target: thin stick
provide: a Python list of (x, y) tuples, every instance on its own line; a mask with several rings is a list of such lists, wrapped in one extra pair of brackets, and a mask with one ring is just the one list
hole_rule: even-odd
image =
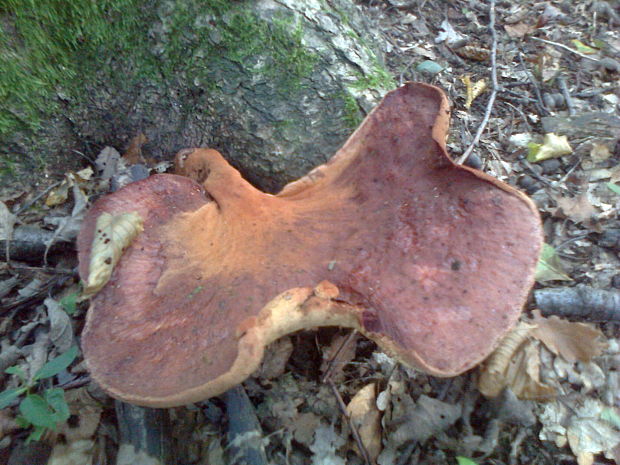
[(558, 47), (577, 55), (582, 58), (599, 63), (598, 59), (590, 57), (575, 50), (563, 44), (535, 37), (530, 37), (530, 39)]
[(487, 103), (485, 114), (472, 142), (462, 155), (458, 158), (457, 163), (462, 164), (466, 161), (479, 141), (487, 125), (490, 118), (499, 87), (497, 77), (497, 67), (496, 63), (497, 47), (497, 35), (495, 29), (495, 0), (491, 0), (489, 8), (489, 28), (492, 36), (491, 61), (492, 92)]
[(525, 64), (522, 56), (520, 52), (518, 55), (519, 61), (525, 72), (534, 90), (535, 95), (537, 100), (535, 100), (539, 106), (539, 110), (542, 116), (545, 116), (549, 114), (549, 110), (544, 103), (541, 92), (537, 84), (535, 79)]
[(332, 390), (336, 398), (342, 413), (347, 420), (352, 431), (354, 438), (361, 453), (363, 458), (366, 465), (373, 465), (373, 463), (366, 448), (365, 447), (362, 441), (356, 426), (355, 425), (346, 410), (346, 406), (335, 384), (332, 379), (327, 379), (327, 383)]
[(571, 97), (566, 81), (563, 76), (558, 76), (557, 80), (567, 105), (570, 117), (576, 114), (574, 104)]
[(358, 334), (357, 330), (353, 330), (347, 337), (339, 347), (334, 355), (329, 362), (328, 366), (322, 379), (322, 381), (324, 384), (334, 371), (335, 367), (340, 355), (345, 347), (347, 347)]
[(52, 190), (60, 185), (62, 181), (58, 181), (49, 186), (41, 192), (31, 199), (22, 205), (15, 211), (15, 215), (18, 215), (27, 209), (44, 196)]

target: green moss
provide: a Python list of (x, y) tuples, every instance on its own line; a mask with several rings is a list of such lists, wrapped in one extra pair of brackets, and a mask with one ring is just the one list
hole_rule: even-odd
[(360, 111), (358, 103), (352, 95), (347, 93), (343, 93), (341, 97), (344, 102), (344, 120), (347, 126), (351, 129), (357, 128), (363, 119), (362, 115)]
[(310, 75), (318, 59), (317, 55), (309, 51), (303, 44), (303, 28), (300, 22), (291, 17), (279, 16), (269, 23), (252, 13), (246, 5), (237, 3), (225, 10), (221, 5), (213, 10), (220, 15), (215, 21), (221, 39), (210, 52), (212, 60), (225, 59), (233, 61), (245, 68), (250, 68), (254, 74), (263, 75), (270, 79), (277, 79), (286, 92), (299, 86), (302, 79)]
[[(73, 107), (88, 105), (89, 91), (103, 81), (113, 91), (129, 90), (145, 81), (170, 84), (183, 75), (204, 78), (203, 82), (213, 82), (213, 71), (226, 60), (236, 63), (241, 69), (279, 80), (283, 91), (294, 89), (311, 73), (318, 58), (304, 47), (302, 25), (293, 18), (284, 17), (268, 22), (251, 13), (248, 1), (200, 0), (182, 0), (167, 2), (147, 0), (3, 0), (0, 12), (0, 138), (16, 131), (36, 130), (45, 118), (60, 109), (59, 93), (68, 99)], [(211, 15), (210, 23), (200, 27), (195, 23), (200, 15)], [(160, 22), (162, 33), (152, 27)]]
[(20, 129), (37, 129), (45, 116), (58, 108), (57, 91), (80, 88), (83, 81), (84, 64), (90, 61), (99, 65), (103, 58), (110, 57), (121, 59), (141, 48), (142, 34), (136, 11), (140, 12), (138, 0), (74, 0), (67, 2), (60, 0), (5, 0), (0, 11), (0, 69), (4, 71), (0, 75), (0, 136)]
[(359, 75), (357, 80), (349, 86), (356, 90), (374, 89), (390, 90), (395, 88), (394, 80), (387, 70), (377, 64), (370, 75)]
[(15, 160), (8, 156), (2, 156), (0, 159), (0, 179), (6, 178), (10, 178), (14, 177), (17, 173), (17, 164)]

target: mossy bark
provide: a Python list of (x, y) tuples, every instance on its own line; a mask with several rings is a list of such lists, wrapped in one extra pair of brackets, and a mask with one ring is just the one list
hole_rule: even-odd
[[(125, 0), (116, 3), (113, 11), (103, 5), (95, 15), (104, 15), (82, 23), (76, 33), (51, 53), (60, 54), (49, 63), (64, 61), (66, 66), (55, 69), (52, 78), (37, 66), (38, 94), (29, 100), (26, 95), (11, 99), (11, 87), (5, 83), (2, 112), (21, 123), (5, 125), (0, 146), (1, 172), (32, 183), (32, 176), (47, 172), (61, 173), (84, 163), (77, 151), (92, 157), (106, 144), (122, 149), (140, 131), (150, 140), (142, 149), (147, 157), (170, 159), (180, 148), (196, 146), (216, 147), (256, 186), (272, 192), (326, 160), (337, 150), (363, 115), (393, 84), (382, 66), (380, 38), (373, 34), (355, 5), (349, 0), (270, 0), (248, 1), (198, 0)], [(21, 40), (18, 0), (9, 0), (16, 5), (0, 13), (5, 40), (0, 46), (22, 55), (23, 66), (34, 66), (29, 60), (38, 44)], [(38, 102), (37, 121), (29, 124), (34, 112), (25, 110), (24, 101)], [(44, 24), (41, 30), (52, 29), (58, 25)], [(41, 0), (41, 6), (53, 0)]]

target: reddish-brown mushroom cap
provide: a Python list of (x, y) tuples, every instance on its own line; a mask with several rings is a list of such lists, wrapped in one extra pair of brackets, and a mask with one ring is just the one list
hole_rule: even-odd
[(541, 243), (541, 225), (536, 208), (526, 196), (488, 175), (453, 163), (444, 151), (449, 112), (446, 98), (438, 88), (423, 84), (408, 84), (388, 94), (330, 161), (274, 196), (257, 191), (213, 149), (182, 150), (176, 157), (178, 175), (157, 175), (135, 183), (97, 201), (89, 213), (79, 237), (80, 275), (86, 279), (96, 218), (104, 211), (114, 214), (137, 211), (144, 219), (144, 230), (123, 255), (108, 284), (93, 299), (81, 341), (91, 374), (111, 395), (133, 403), (159, 407), (179, 405), (217, 395), (250, 375), (260, 363), (265, 345), (276, 338), (302, 328), (331, 325), (356, 328), (401, 361), (435, 375), (452, 377), (482, 361), (517, 320), (531, 285)]

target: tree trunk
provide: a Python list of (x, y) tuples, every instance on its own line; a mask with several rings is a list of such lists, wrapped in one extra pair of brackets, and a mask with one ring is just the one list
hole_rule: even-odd
[[(107, 0), (77, 27), (71, 23), (81, 16), (78, 8), (95, 8), (88, 2), (75, 2), (77, 13), (54, 24), (54, 15), (43, 16), (41, 5), (18, 21), (16, 11), (0, 12), (0, 26), (15, 40), (0, 42), (0, 52), (8, 47), (21, 56), (24, 68), (32, 71), (21, 76), (25, 88), (9, 89), (0, 124), (0, 159), (4, 164), (3, 173), (14, 175), (29, 183), (45, 169), (56, 174), (85, 164), (77, 150), (92, 158), (107, 144), (123, 150), (133, 136), (142, 131), (149, 140), (142, 150), (147, 158), (170, 159), (181, 147), (208, 146), (219, 149), (255, 186), (273, 192), (325, 161), (337, 150), (364, 115), (394, 83), (381, 65), (382, 40), (371, 32), (359, 10), (350, 0), (279, 0), (235, 1), (209, 0), (132, 0), (117, 2)], [(43, 66), (33, 62), (33, 55), (42, 44), (26, 40), (27, 27), (35, 27), (59, 43)], [(29, 75), (39, 80), (38, 94), (27, 95)], [(34, 110), (23, 103), (40, 104)], [(23, 23), (33, 16), (36, 24)], [(115, 5), (133, 4), (131, 9)]]

